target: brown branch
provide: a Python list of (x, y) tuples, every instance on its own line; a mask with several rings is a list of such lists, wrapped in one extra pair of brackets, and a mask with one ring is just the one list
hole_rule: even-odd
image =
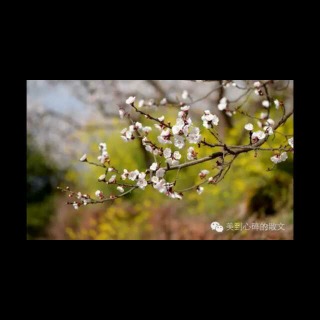
[(155, 118), (148, 114), (140, 110), (136, 107), (135, 108), (134, 104), (131, 104), (131, 105), (137, 113), (138, 113), (145, 116), (147, 119), (155, 121), (164, 126), (168, 128), (172, 129), (172, 125), (171, 127), (170, 125), (163, 122), (156, 118)]

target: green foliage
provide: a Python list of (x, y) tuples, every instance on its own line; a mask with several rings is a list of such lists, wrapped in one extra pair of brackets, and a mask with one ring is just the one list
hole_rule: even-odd
[(50, 218), (53, 213), (53, 204), (54, 198), (53, 193), (57, 185), (57, 181), (59, 174), (57, 169), (37, 148), (34, 144), (32, 137), (28, 136), (27, 145), (27, 235), (28, 239), (34, 239), (43, 236), (50, 220)]
[[(288, 187), (292, 184), (293, 172), (293, 158), (290, 154), (288, 161), (278, 166), (270, 172), (266, 170), (272, 167), (271, 157), (273, 152), (258, 152), (258, 157), (254, 157), (254, 153), (242, 154), (235, 162), (226, 178), (217, 186), (205, 185), (205, 192), (200, 196), (194, 191), (185, 193), (183, 203), (176, 200), (169, 199), (152, 188), (148, 187), (145, 191), (137, 190), (126, 198), (117, 200), (109, 210), (102, 206), (103, 213), (102, 218), (91, 221), (93, 227), (76, 232), (70, 228), (66, 231), (71, 238), (79, 238), (110, 239), (127, 237), (137, 239), (150, 227), (147, 221), (156, 211), (165, 206), (180, 206), (183, 216), (201, 216), (211, 219), (217, 219), (221, 222), (232, 222), (230, 212), (243, 202), (248, 202), (248, 214), (257, 213), (268, 214), (270, 207), (262, 206), (257, 210), (252, 204), (257, 203), (261, 200), (272, 202), (272, 208), (278, 212), (283, 208), (287, 208), (288, 202), (292, 197), (292, 190)], [(107, 136), (104, 132), (93, 138), (86, 135), (82, 135), (83, 142), (88, 144), (91, 149), (87, 152), (90, 161), (96, 162), (96, 158), (99, 154), (97, 145), (101, 142), (106, 142), (111, 159), (111, 165), (122, 172), (124, 168), (130, 171), (137, 169), (143, 171), (153, 163), (153, 156), (141, 149), (141, 140), (136, 140), (126, 144), (120, 137), (120, 130)], [(103, 169), (82, 163), (77, 165), (78, 171), (68, 171), (66, 178), (74, 182), (82, 193), (87, 193), (94, 197), (95, 190), (102, 190), (107, 198), (110, 194), (119, 194), (115, 186), (108, 186), (98, 182), (98, 177), (104, 173)], [(200, 182), (199, 172), (205, 168), (213, 175), (217, 172), (212, 170), (216, 163), (208, 162), (197, 166), (190, 167), (179, 172), (179, 179), (176, 189), (181, 190), (192, 186)], [(227, 144), (239, 144), (239, 137), (243, 137), (241, 143), (248, 144), (248, 137), (243, 129), (248, 120), (241, 117), (235, 116), (235, 127), (226, 132)], [(287, 124), (277, 130), (283, 134), (292, 134), (293, 123), (290, 119)], [(220, 150), (202, 147), (197, 149), (200, 158)], [(284, 136), (276, 134), (273, 144), (278, 145), (285, 142)], [(166, 113), (166, 119), (174, 123), (177, 111), (171, 112)], [(208, 142), (215, 142), (214, 137), (203, 130), (203, 135)], [(158, 131), (153, 127), (150, 137), (152, 141), (157, 141)], [(169, 182), (175, 180), (177, 172), (170, 172), (167, 177)], [(130, 209), (134, 210), (134, 218), (139, 220), (139, 224), (134, 224)], [(126, 126), (122, 121), (119, 126), (119, 121), (115, 119), (115, 123), (120, 129)], [(79, 212), (85, 214), (89, 207), (81, 207)], [(145, 125), (150, 125), (150, 121), (139, 119)], [(288, 215), (292, 216), (292, 207), (289, 207)], [(182, 154), (182, 162), (186, 160), (186, 154)], [(162, 116), (161, 112), (154, 116)], [(170, 145), (171, 149), (175, 150), (174, 146)], [(194, 125), (201, 126), (201, 122)], [(111, 173), (107, 176), (111, 178)]]

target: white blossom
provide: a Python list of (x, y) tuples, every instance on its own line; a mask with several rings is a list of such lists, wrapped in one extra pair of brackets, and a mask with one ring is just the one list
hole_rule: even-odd
[(101, 162), (101, 164), (104, 164), (108, 161), (109, 157), (108, 153), (105, 151), (104, 151), (101, 156), (100, 156), (96, 159), (99, 159), (97, 160)]
[(189, 135), (189, 125), (186, 125), (183, 129), (183, 133), (185, 137), (188, 137)]
[(176, 135), (180, 134), (180, 133), (182, 130), (184, 128), (176, 125), (174, 127), (173, 125), (172, 132), (175, 136)]
[(215, 115), (212, 115), (210, 111), (208, 110), (207, 109), (204, 113), (204, 114), (201, 119), (202, 119), (203, 123), (203, 126), (208, 129), (213, 128), (213, 126), (218, 126), (219, 122), (219, 118)]
[(150, 168), (151, 171), (156, 171), (158, 167), (158, 164), (157, 163), (153, 163)]
[(126, 142), (130, 141), (131, 139), (132, 141), (133, 136), (134, 126), (130, 126), (129, 130), (126, 128), (121, 131), (121, 138)]
[(187, 158), (189, 161), (194, 160), (196, 159), (197, 155), (197, 153), (196, 153), (194, 148), (192, 147), (191, 147), (188, 149)]
[(152, 131), (152, 128), (150, 127), (145, 127), (141, 130), (146, 134), (147, 134)]
[(193, 127), (187, 138), (188, 142), (192, 144), (196, 144), (200, 143), (201, 139), (200, 129), (197, 127)]
[(89, 196), (87, 195), (83, 195), (82, 200), (84, 205), (87, 206), (87, 204), (91, 202), (91, 200)]
[(115, 183), (116, 179), (116, 175), (113, 175), (109, 180), (109, 182), (110, 184)]
[(166, 163), (168, 163), (170, 167), (176, 166), (179, 165), (179, 161), (176, 160), (172, 158), (168, 158), (167, 160), (166, 158)]
[(219, 103), (218, 108), (221, 112), (222, 111), (226, 109), (228, 105), (227, 98), (225, 97), (221, 99)]
[(166, 170), (162, 168), (161, 168), (156, 172), (156, 176), (159, 178), (163, 178), (166, 172)]
[(159, 135), (158, 137), (158, 141), (162, 144), (172, 144), (171, 139), (170, 141), (171, 133), (169, 128), (162, 130), (160, 137)]
[(259, 140), (263, 140), (266, 136), (265, 132), (261, 131), (257, 131), (259, 132), (254, 132), (252, 136), (253, 141), (254, 140), (258, 139)]
[(187, 118), (189, 119), (186, 119), (185, 123), (185, 127), (188, 127), (189, 128), (193, 123), (191, 119), (192, 118)]
[(137, 183), (137, 185), (140, 189), (144, 190), (145, 188), (148, 184), (146, 180), (144, 179), (139, 179)]
[(184, 148), (185, 144), (184, 138), (181, 136), (175, 135), (174, 138), (174, 144), (177, 148), (182, 149)]
[(274, 101), (276, 109), (278, 110), (280, 106), (280, 101), (277, 99)]
[(172, 143), (171, 140), (166, 139), (162, 136), (160, 136), (159, 135), (158, 140), (161, 144), (171, 144)]
[(167, 100), (168, 99), (164, 98), (160, 101), (160, 105), (166, 105), (167, 104)]
[(116, 189), (121, 193), (124, 193), (124, 188), (120, 186)]
[(159, 183), (160, 179), (159, 181), (159, 177), (155, 176), (153, 176), (151, 180), (153, 183), (154, 184), (155, 184)]
[(245, 128), (246, 130), (251, 131), (254, 129), (254, 126), (250, 123), (246, 125)]
[(266, 127), (265, 125), (264, 128), (263, 128), (266, 134), (271, 135), (273, 135), (274, 134), (273, 127), (275, 123), (275, 121), (271, 119), (268, 119), (266, 123)]
[(288, 140), (289, 145), (293, 148), (291, 149), (294, 149), (294, 138), (292, 138)]
[(182, 98), (183, 100), (187, 100), (189, 97), (189, 92), (186, 90), (184, 90), (182, 94)]
[(186, 106), (180, 108), (181, 110), (181, 111), (185, 112), (189, 111), (191, 107), (186, 105)]
[(182, 129), (185, 125), (185, 123), (183, 119), (181, 118), (177, 118), (176, 122), (176, 126)]
[(181, 110), (178, 114), (178, 118), (182, 118), (185, 117), (186, 113), (182, 111)]
[(278, 163), (285, 162), (288, 158), (288, 156), (286, 152), (285, 152), (280, 155), (276, 155), (271, 158), (272, 159), (270, 160), (276, 164), (280, 164)]
[(80, 158), (80, 162), (86, 162), (87, 160), (87, 154), (85, 154)]
[(211, 111), (207, 110), (204, 112), (204, 114), (201, 119), (204, 121), (211, 122), (209, 121), (213, 121), (214, 117), (215, 116), (211, 114)]
[(126, 114), (127, 113), (123, 110), (125, 109), (120, 108), (119, 111), (120, 119), (123, 119)]
[(138, 106), (140, 108), (142, 108), (145, 104), (145, 100), (140, 100)]
[(179, 118), (178, 118), (175, 126), (173, 126), (172, 131), (173, 134), (176, 135), (180, 134), (181, 130), (182, 132), (185, 125), (185, 123), (183, 119)]
[(211, 177), (208, 179), (208, 183), (211, 184), (215, 183), (215, 181), (213, 177)]
[(151, 153), (153, 152), (153, 148), (149, 145), (148, 145), (145, 147), (146, 151), (147, 151)]
[(139, 175), (139, 171), (137, 170), (130, 172), (128, 177), (129, 179), (130, 180), (135, 181)]
[(273, 162), (276, 164), (280, 163), (281, 162), (280, 155), (276, 155), (272, 157), (271, 160)]
[(146, 175), (146, 173), (142, 172), (140, 174), (139, 172), (138, 179), (145, 179)]
[(107, 150), (107, 146), (106, 143), (100, 143), (99, 146), (99, 150), (102, 152)]
[(124, 171), (122, 175), (121, 176), (122, 180), (126, 180), (128, 178), (129, 174), (128, 170), (124, 169)]
[(255, 82), (254, 85), (255, 88), (260, 88), (262, 86), (261, 82), (257, 81), (259, 82)]
[(139, 130), (141, 130), (143, 127), (141, 123), (140, 122), (136, 122), (134, 126), (134, 129)]
[(180, 194), (176, 192), (172, 193), (174, 194), (170, 194), (171, 198), (181, 200), (183, 200), (183, 196)]
[(270, 107), (270, 102), (268, 100), (264, 100), (262, 103), (263, 107), (268, 108)]
[(173, 155), (174, 159), (179, 160), (180, 160), (182, 156), (181, 155), (178, 150), (177, 152), (176, 150), (176, 153), (175, 151)]
[(96, 196), (96, 197), (100, 198), (103, 197), (103, 193), (99, 190), (97, 190), (95, 194)]
[(79, 206), (77, 202), (74, 202), (73, 205), (74, 209), (77, 210), (79, 209)]
[(161, 179), (158, 183), (154, 185), (154, 188), (160, 192), (161, 193), (167, 192), (166, 191), (166, 186), (165, 188), (166, 181), (163, 179)]
[(102, 175), (98, 178), (99, 183), (100, 182), (105, 181), (106, 177), (106, 175), (104, 174)]
[(167, 159), (171, 157), (172, 153), (171, 149), (167, 148), (164, 150), (163, 156), (164, 154), (165, 159)]
[(136, 99), (137, 98), (132, 96), (130, 97), (126, 100), (126, 102), (128, 105), (132, 105), (135, 101)]
[(203, 187), (198, 187), (197, 189), (197, 193), (200, 195), (203, 193), (204, 189)]
[(270, 136), (274, 134), (273, 128), (270, 126), (266, 126), (265, 125), (264, 130), (268, 136), (269, 134)]
[(280, 158), (282, 162), (285, 162), (288, 158), (287, 152), (285, 152), (281, 154)]
[(207, 170), (202, 170), (199, 175), (201, 179), (204, 179), (209, 173), (209, 171)]
[(275, 122), (273, 119), (268, 119), (267, 122), (270, 126), (274, 126)]

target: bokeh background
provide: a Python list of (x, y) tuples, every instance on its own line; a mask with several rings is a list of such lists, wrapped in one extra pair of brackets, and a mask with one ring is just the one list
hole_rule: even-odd
[[(27, 236), (29, 240), (53, 240), (293, 240), (293, 154), (289, 155), (288, 161), (277, 166), (275, 170), (268, 173), (267, 169), (272, 167), (270, 152), (261, 152), (254, 159), (254, 153), (243, 154), (237, 159), (228, 175), (218, 186), (206, 186), (204, 193), (200, 196), (195, 192), (186, 193), (183, 201), (171, 200), (149, 187), (144, 191), (139, 190), (124, 198), (108, 204), (82, 207), (77, 211), (65, 204), (70, 199), (57, 190), (58, 186), (70, 186), (73, 190), (92, 195), (99, 189), (106, 194), (115, 193), (114, 187), (102, 186), (97, 180), (104, 170), (78, 161), (85, 152), (94, 162), (98, 155), (98, 144), (106, 141), (113, 166), (121, 170), (145, 170), (153, 161), (152, 156), (145, 151), (137, 140), (126, 145), (120, 137), (120, 131), (129, 125), (128, 120), (119, 120), (118, 105), (124, 105), (127, 97), (134, 94), (139, 99), (160, 101), (164, 96), (173, 102), (181, 101), (183, 91), (188, 90), (192, 99), (196, 100), (203, 97), (215, 87), (218, 83), (195, 83), (184, 80), (27, 80)], [(204, 110), (209, 109), (220, 117), (219, 133), (229, 145), (246, 143), (247, 136), (243, 129), (248, 119), (239, 115), (229, 118), (216, 108), (223, 95), (232, 100), (244, 93), (240, 90), (231, 88), (218, 90), (202, 101), (193, 106), (191, 116), (195, 124), (201, 127), (200, 117)], [(225, 226), (229, 223), (283, 223), (286, 231), (230, 231), (219, 234), (211, 230), (210, 225), (215, 220)], [(271, 95), (285, 102), (287, 108), (293, 108), (293, 80), (278, 81)], [(208, 163), (180, 171), (179, 190), (198, 183), (200, 169), (210, 169), (213, 164)], [(164, 115), (174, 123), (177, 115), (176, 107), (150, 107), (147, 111), (158, 117)], [(251, 114), (259, 115), (263, 110), (260, 97), (252, 95), (246, 105)], [(285, 134), (293, 134), (293, 118), (278, 130)], [(134, 117), (145, 125), (154, 125), (133, 112)], [(279, 146), (283, 141), (283, 137), (277, 135), (272, 144)], [(200, 156), (209, 155), (212, 150), (200, 148)], [(271, 118), (278, 119), (279, 115), (272, 109)], [(158, 130), (153, 130), (151, 137), (156, 140)], [(207, 136), (208, 141), (212, 141), (213, 136)]]

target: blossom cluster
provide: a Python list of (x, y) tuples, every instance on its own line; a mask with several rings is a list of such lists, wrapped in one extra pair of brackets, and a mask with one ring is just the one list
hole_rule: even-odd
[[(161, 131), (161, 132), (158, 138), (159, 143), (164, 144), (172, 144), (179, 149), (183, 149), (187, 142), (194, 144), (198, 144), (201, 140), (200, 128), (193, 126), (193, 123), (189, 115), (190, 106), (183, 106), (180, 111), (176, 120), (176, 124), (171, 129), (167, 127), (164, 128), (163, 126), (156, 124), (155, 127)], [(159, 117), (159, 121), (164, 122), (165, 118), (164, 116), (160, 118)]]
[[(154, 128), (159, 131), (156, 142), (151, 141), (148, 134), (154, 129), (150, 126), (145, 126), (140, 122), (134, 121), (125, 107), (119, 107), (119, 115), (122, 120), (127, 118), (130, 122), (130, 126), (121, 130), (120, 135), (124, 142), (140, 139), (146, 151), (153, 155), (154, 161), (145, 171), (123, 169), (122, 173), (112, 166), (106, 143), (100, 143), (98, 161), (100, 166), (105, 168), (106, 172), (98, 178), (99, 182), (109, 185), (116, 185), (119, 194), (105, 197), (103, 191), (97, 190), (95, 194), (97, 200), (93, 200), (89, 195), (71, 193), (72, 196), (76, 195), (79, 201), (72, 203), (76, 210), (82, 205), (98, 203), (119, 198), (137, 189), (144, 190), (149, 186), (161, 193), (173, 199), (183, 199), (183, 191), (177, 191), (177, 179), (171, 182), (166, 176), (169, 170), (180, 170), (185, 167), (212, 160), (218, 157), (217, 166), (219, 173), (214, 176), (210, 176), (210, 170), (201, 170), (199, 174), (199, 184), (186, 190), (195, 190), (200, 196), (204, 191), (203, 184), (217, 184), (229, 170), (238, 154), (252, 150), (258, 151), (260, 146), (266, 142), (270, 136), (274, 136), (279, 125), (270, 116), (270, 112), (263, 112), (259, 118), (251, 117), (256, 120), (256, 125), (250, 122), (245, 125), (244, 130), (249, 131), (250, 144), (246, 146), (233, 146), (227, 147), (215, 133), (215, 129), (219, 126), (220, 120), (218, 115), (209, 110), (205, 110), (201, 116), (202, 128), (196, 126), (190, 117), (192, 103), (181, 102), (177, 113), (177, 117), (173, 125), (163, 116), (155, 118), (141, 110), (154, 105), (165, 105), (169, 102), (164, 97), (158, 104), (152, 99), (147, 101), (143, 99), (137, 102), (136, 97), (132, 96), (126, 100), (126, 104), (142, 115), (147, 119), (155, 122)], [(288, 152), (294, 151), (293, 137), (287, 140), (287, 145), (290, 149), (270, 149), (276, 151), (270, 160), (275, 164), (288, 160)], [(202, 145), (212, 147), (221, 147), (223, 152), (204, 159), (198, 159), (198, 149)], [(217, 109), (231, 117), (239, 110), (230, 108), (231, 102), (224, 96), (219, 102)], [(270, 109), (273, 105), (277, 110), (284, 104), (276, 99), (272, 99), (267, 95), (268, 99), (262, 101), (262, 108)], [(202, 130), (210, 131), (219, 142), (215, 145), (208, 144), (203, 138)], [(258, 81), (253, 84), (253, 91), (259, 96), (265, 96), (265, 83)], [(186, 89), (181, 96), (184, 101), (192, 100)], [(86, 163), (98, 165), (88, 161), (88, 157), (85, 153), (79, 160)], [(229, 80), (223, 84), (226, 88), (231, 86), (236, 87), (236, 83)], [(225, 158), (228, 154), (234, 157), (232, 161), (225, 163)], [(192, 80), (199, 82), (204, 82), (210, 80)], [(246, 149), (249, 145), (251, 149)]]

